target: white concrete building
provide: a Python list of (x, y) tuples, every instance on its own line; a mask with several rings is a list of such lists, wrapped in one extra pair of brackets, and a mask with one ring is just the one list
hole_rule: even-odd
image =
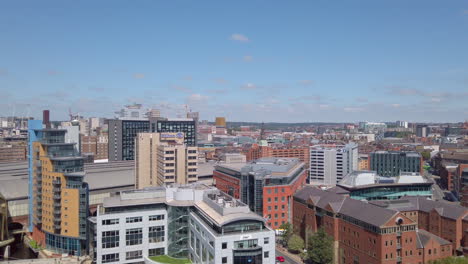
[(345, 145), (315, 145), (310, 147), (310, 183), (316, 185), (336, 186), (334, 185), (349, 173), (358, 169), (358, 145), (354, 143), (350, 143)]
[(265, 219), (250, 211), (247, 205), (221, 192), (215, 188), (200, 184), (165, 187), (157, 187), (140, 190), (122, 192), (120, 196), (107, 198), (97, 212), (97, 216), (90, 218), (93, 228), (90, 236), (96, 239), (91, 242), (91, 250), (90, 255), (95, 256), (96, 263), (133, 263), (137, 262), (154, 263), (150, 258), (161, 255), (168, 255), (175, 258), (188, 258), (194, 263), (226, 264), (259, 263), (271, 264), (275, 263), (275, 233), (265, 225)]

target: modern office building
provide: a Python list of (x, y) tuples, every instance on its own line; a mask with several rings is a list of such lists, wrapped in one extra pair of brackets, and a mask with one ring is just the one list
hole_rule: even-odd
[[(319, 228), (323, 228), (333, 239), (334, 258), (337, 263), (351, 264), (356, 263), (380, 263), (384, 264), (397, 263), (429, 263), (429, 261), (445, 258), (454, 255), (454, 247), (448, 239), (427, 229), (421, 222), (429, 220), (423, 212), (418, 220), (418, 204), (412, 204), (411, 208), (417, 211), (409, 213), (396, 210), (391, 207), (380, 206), (366, 202), (357, 200), (329, 191), (325, 191), (315, 187), (307, 186), (294, 195), (293, 210), (293, 222), (294, 231), (305, 239), (314, 233)], [(445, 212), (445, 210), (429, 209), (431, 217), (434, 216), (434, 228), (440, 228), (442, 223), (437, 212)], [(468, 211), (466, 209), (464, 214), (457, 214), (458, 219), (467, 215)], [(390, 201), (396, 205), (401, 204), (400, 200)], [(452, 211), (447, 209), (447, 215), (457, 211)], [(420, 196), (419, 201), (428, 199)], [(421, 203), (421, 207), (426, 206)]]
[(385, 123), (373, 122), (360, 122), (359, 124), (359, 128), (363, 131), (367, 133), (383, 133), (387, 129), (387, 125)]
[(173, 183), (184, 184), (192, 183), (198, 181), (197, 172), (198, 154), (197, 147), (189, 147), (184, 144), (184, 135), (181, 131), (177, 133), (139, 133), (136, 140), (135, 177), (135, 185), (137, 189), (154, 186), (160, 186)]
[(165, 132), (175, 133), (180, 132), (184, 133), (185, 138), (184, 143), (188, 146), (197, 146), (197, 126), (196, 122), (192, 119), (188, 118), (175, 119), (157, 118), (150, 118), (150, 128), (151, 126), (150, 132), (167, 133)]
[(345, 145), (315, 145), (310, 147), (310, 183), (314, 185), (319, 185), (334, 186), (347, 174), (358, 169), (358, 145), (354, 143), (350, 143)]
[(428, 137), (428, 136), (431, 132), (429, 126), (425, 125), (417, 125), (416, 128), (416, 136), (419, 137)]
[(386, 177), (378, 176), (375, 171), (354, 171), (343, 178), (337, 185), (337, 191), (341, 194), (347, 195), (351, 198), (359, 200), (395, 200), (405, 196), (420, 196), (432, 199), (432, 186), (434, 182), (421, 176), (419, 173), (404, 173), (395, 177)]
[(250, 209), (261, 216), (266, 218), (269, 226), (276, 229), (282, 224), (291, 221), (291, 198), (294, 193), (305, 185), (307, 174), (305, 164), (294, 158), (263, 158), (252, 162), (246, 163), (218, 164), (215, 168), (213, 175), (216, 187), (222, 191), (227, 193), (249, 205)]
[(408, 122), (406, 121), (396, 121), (396, 125), (399, 127), (406, 128), (408, 128)]
[(423, 160), (421, 154), (417, 152), (390, 151), (389, 151), (378, 151), (370, 153), (369, 158), (370, 170), (376, 171), (378, 175), (383, 176), (390, 177), (394, 177), (399, 175), (403, 172), (413, 172), (423, 174)]
[(29, 163), (29, 174), (30, 224), (33, 239), (39, 244), (55, 253), (81, 255), (86, 254), (87, 244), (87, 222), (89, 202), (88, 197), (88, 185), (83, 180), (85, 174), (83, 168), (83, 158), (76, 151), (73, 143), (65, 143), (66, 130), (43, 128), (40, 122), (34, 120), (29, 122), (29, 149), (28, 153)]
[(109, 120), (108, 129), (108, 155), (109, 161), (134, 160), (135, 154), (135, 141), (138, 133), (149, 132), (150, 124), (149, 120)]
[(180, 186), (166, 187), (159, 187), (123, 192), (118, 196), (107, 198), (104, 202), (103, 206), (98, 209), (96, 217), (90, 218), (96, 239), (95, 248), (90, 249), (94, 254), (96, 263), (133, 263), (137, 262), (154, 263), (161, 254), (176, 258), (188, 258), (194, 263), (226, 264), (263, 263), (275, 263), (275, 233), (266, 226), (263, 218), (251, 212), (247, 205), (214, 188), (198, 184)]

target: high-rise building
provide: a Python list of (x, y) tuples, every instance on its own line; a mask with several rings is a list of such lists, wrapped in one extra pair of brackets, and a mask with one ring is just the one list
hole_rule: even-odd
[(156, 263), (168, 263), (167, 258), (176, 258), (173, 263), (185, 263), (179, 258), (187, 258), (193, 263), (216, 263), (237, 264), (252, 263), (275, 264), (275, 232), (267, 227), (263, 218), (250, 211), (247, 205), (216, 189), (205, 185), (194, 184), (175, 187), (155, 187), (147, 189), (121, 192), (119, 196), (112, 197), (105, 199), (103, 205), (98, 208), (96, 217), (90, 220), (95, 224), (90, 236), (95, 238), (91, 252), (96, 264), (107, 263)]
[(416, 136), (419, 137), (428, 137), (429, 133), (430, 135), (430, 130), (429, 126), (425, 125), (417, 125), (416, 128)]
[(226, 127), (226, 121), (225, 117), (216, 117), (215, 121), (215, 125), (218, 127)]
[(134, 160), (135, 142), (138, 133), (149, 132), (150, 124), (149, 120), (109, 120), (108, 131), (108, 155), (109, 161)]
[(150, 109), (148, 112), (147, 116), (149, 117), (147, 118), (160, 118), (161, 116), (160, 110), (158, 109)]
[(196, 128), (197, 128), (196, 122), (192, 119), (188, 118), (173, 119), (159, 118), (150, 118), (150, 132), (167, 133), (165, 132), (175, 133), (179, 132), (183, 132), (185, 137), (184, 142), (187, 146), (197, 146), (197, 132)]
[(394, 177), (399, 175), (403, 172), (412, 172), (423, 173), (423, 165), (422, 167), (423, 160), (421, 154), (417, 152), (388, 151), (378, 151), (370, 153), (369, 158), (370, 170), (376, 171), (378, 175), (383, 176), (390, 177)]
[(28, 153), (29, 165), (30, 228), (34, 240), (44, 247), (56, 253), (71, 253), (75, 255), (82, 255), (86, 253), (87, 241), (88, 195), (88, 185), (83, 181), (85, 174), (83, 168), (83, 159), (74, 147), (74, 143), (65, 143), (66, 130), (43, 128), (40, 122), (34, 120), (29, 122), (29, 149)]
[(119, 111), (115, 112), (116, 116), (117, 119), (122, 120), (148, 120), (148, 115), (147, 111), (143, 109), (141, 104), (134, 104), (132, 105), (127, 105), (122, 109)]
[(396, 121), (396, 125), (399, 127), (406, 128), (408, 128), (408, 122), (406, 121)]
[(292, 202), (291, 198), (294, 193), (305, 185), (307, 176), (305, 164), (294, 158), (263, 158), (249, 163), (238, 163), (224, 164), (220, 163), (216, 165), (213, 174), (216, 187), (222, 191), (227, 193), (249, 205), (250, 209), (254, 212), (267, 219), (269, 226), (277, 230), (285, 222), (291, 222), (291, 209)]
[(346, 175), (358, 169), (358, 145), (354, 143), (350, 143), (345, 145), (315, 145), (310, 147), (310, 183), (316, 185), (321, 185), (334, 186)]
[(108, 159), (108, 138), (107, 134), (102, 134), (104, 135), (94, 136), (87, 136), (81, 135), (81, 141), (80, 139), (81, 147), (81, 151), (83, 154), (87, 153), (91, 153), (94, 155), (94, 159), (97, 160)]
[(184, 134), (181, 132), (177, 133), (139, 133), (136, 140), (135, 177), (135, 185), (137, 189), (153, 186), (159, 186), (172, 183), (185, 184), (196, 182), (198, 180), (197, 173), (197, 162), (198, 156), (197, 151), (197, 147), (192, 147), (184, 145)]

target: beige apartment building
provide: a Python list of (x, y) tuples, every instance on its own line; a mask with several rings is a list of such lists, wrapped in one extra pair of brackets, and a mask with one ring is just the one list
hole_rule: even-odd
[(192, 147), (184, 145), (184, 133), (176, 132), (178, 133), (139, 133), (136, 140), (135, 151), (135, 188), (139, 189), (152, 186), (160, 186), (173, 183), (184, 184), (192, 183), (198, 181), (197, 172), (197, 162), (198, 158), (197, 147)]

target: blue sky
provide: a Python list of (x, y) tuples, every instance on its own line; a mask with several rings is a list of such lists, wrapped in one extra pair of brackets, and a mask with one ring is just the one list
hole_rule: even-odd
[(381, 1), (160, 1), (153, 0), (113, 1), (26, 1), (0, 1), (0, 89), (3, 99), (0, 105), (0, 116), (28, 114), (39, 118), (41, 109), (51, 109), (51, 119), (66, 119), (69, 109), (82, 115), (110, 117), (123, 105), (134, 102), (161, 109), (165, 115), (174, 116), (183, 114), (185, 104), (194, 111), (199, 111), (202, 119), (212, 120), (216, 116), (225, 116), (232, 121), (294, 122), (339, 121), (462, 121), (468, 118), (468, 1), (391, 0)]

